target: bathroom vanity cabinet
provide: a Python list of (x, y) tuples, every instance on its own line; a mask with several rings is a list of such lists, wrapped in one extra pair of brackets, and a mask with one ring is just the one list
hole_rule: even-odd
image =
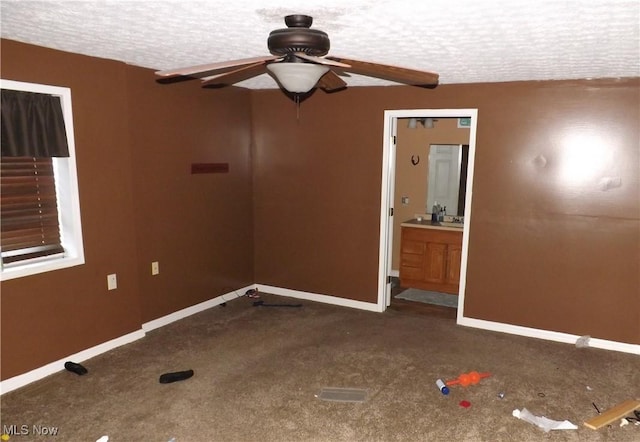
[(462, 229), (437, 226), (422, 222), (409, 222), (401, 224), (400, 276), (400, 286), (454, 294), (458, 295), (460, 274), (462, 245)]

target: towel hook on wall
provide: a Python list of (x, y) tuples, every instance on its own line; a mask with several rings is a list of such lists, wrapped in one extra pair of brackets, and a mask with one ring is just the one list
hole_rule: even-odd
[(418, 164), (420, 162), (420, 158), (421, 157), (412, 155), (411, 160), (411, 161), (414, 166)]

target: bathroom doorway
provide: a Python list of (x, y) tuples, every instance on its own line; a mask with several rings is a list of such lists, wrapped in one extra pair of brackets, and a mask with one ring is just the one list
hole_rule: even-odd
[[(464, 145), (465, 166), (459, 168), (460, 197), (459, 201), (460, 211), (456, 210), (454, 215), (461, 215), (464, 220), (461, 259), (460, 281), (458, 299), (458, 318), (461, 317), (464, 294), (464, 282), (466, 278), (466, 270), (471, 202), (471, 190), (477, 119), (477, 109), (414, 109), (385, 111), (385, 119), (381, 207), (379, 287), (378, 303), (380, 311), (384, 311), (391, 303), (392, 296), (398, 291), (399, 266), (398, 261), (400, 238), (400, 224), (421, 214), (427, 216), (431, 211), (427, 203), (429, 198), (427, 181), (430, 147), (436, 144), (442, 152), (444, 145), (456, 146), (461, 152)], [(396, 187), (405, 189), (410, 188), (411, 192), (398, 193)], [(412, 146), (408, 149), (401, 143), (408, 143)], [(456, 156), (462, 164), (462, 153)]]

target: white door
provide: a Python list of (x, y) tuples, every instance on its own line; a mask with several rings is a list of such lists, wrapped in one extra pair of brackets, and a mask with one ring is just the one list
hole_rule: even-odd
[[(386, 275), (393, 275), (392, 265), (393, 243), (393, 225), (394, 227), (393, 215), (395, 188), (395, 172), (396, 156), (397, 134), (397, 118), (390, 118), (390, 131), (389, 141), (391, 144), (391, 152), (388, 159), (389, 161), (387, 172), (388, 176), (388, 201), (389, 209), (387, 213), (388, 226), (391, 226), (387, 230), (386, 234), (387, 238)], [(389, 306), (391, 302), (391, 296), (392, 286), (390, 278), (387, 277), (384, 296), (385, 298), (385, 307)]]
[(462, 155), (462, 145), (430, 145), (427, 199), (427, 210), (431, 211), (431, 209), (436, 202), (441, 206), (446, 207), (447, 214), (456, 215), (458, 208), (459, 189), (460, 179), (460, 170)]

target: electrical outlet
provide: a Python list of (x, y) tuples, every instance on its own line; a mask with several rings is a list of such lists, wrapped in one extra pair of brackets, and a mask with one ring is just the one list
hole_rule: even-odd
[(107, 275), (107, 284), (108, 290), (112, 290), (117, 289), (117, 278), (116, 274), (111, 274)]
[(154, 275), (158, 275), (159, 273), (159, 263), (156, 261), (151, 263), (151, 274)]

